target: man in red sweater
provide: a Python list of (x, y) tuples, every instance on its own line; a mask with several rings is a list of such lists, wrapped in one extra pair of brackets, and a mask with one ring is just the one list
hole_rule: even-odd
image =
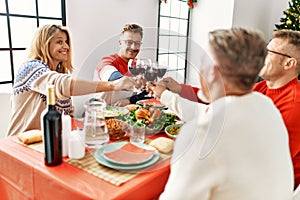
[(256, 84), (253, 89), (266, 95), (272, 99), (274, 103), (281, 113), (289, 134), (289, 143), (294, 169), (295, 183), (295, 187), (300, 184), (300, 122), (299, 124), (300, 116), (300, 84), (298, 80), (298, 76), (300, 68), (300, 32), (298, 31), (284, 30), (274, 31), (272, 40), (269, 43), (267, 47), (268, 53), (265, 60), (265, 64), (260, 73), (260, 75), (264, 80)]
[[(143, 29), (140, 25), (136, 24), (126, 24), (122, 29), (120, 36), (119, 43), (120, 48), (118, 53), (110, 54), (112, 55), (105, 56), (101, 59), (97, 66), (97, 71), (99, 80), (106, 81), (113, 81), (118, 79), (124, 76), (132, 76), (128, 69), (128, 63), (130, 59), (135, 59), (140, 51), (142, 43), (143, 35)], [(106, 92), (101, 94), (100, 97), (106, 100), (109, 105), (123, 106), (136, 103), (136, 101), (147, 98), (149, 98), (144, 96), (148, 94), (146, 91), (144, 91), (136, 95), (132, 95), (132, 92), (124, 91), (117, 92)], [(144, 79), (139, 79), (139, 83), (142, 84), (144, 83)]]

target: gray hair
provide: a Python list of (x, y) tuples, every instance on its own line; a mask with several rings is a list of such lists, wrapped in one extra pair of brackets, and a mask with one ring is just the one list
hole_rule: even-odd
[(209, 43), (215, 55), (218, 62), (218, 66), (219, 70), (224, 78), (229, 79), (231, 83), (241, 90), (246, 91), (252, 90), (254, 84), (258, 77), (260, 71), (264, 64), (265, 57), (267, 53), (266, 48), (267, 44), (263, 36), (260, 32), (256, 31), (249, 30), (244, 28), (231, 28), (233, 29), (220, 30), (216, 30), (209, 33)]

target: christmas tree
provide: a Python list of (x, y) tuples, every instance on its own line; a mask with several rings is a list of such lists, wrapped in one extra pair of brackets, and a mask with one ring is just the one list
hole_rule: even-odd
[(275, 24), (275, 26), (277, 30), (282, 29), (299, 30), (300, 32), (300, 1), (298, 0), (291, 0), (291, 2), (289, 2), (289, 8), (287, 9), (283, 12), (285, 16), (285, 17), (280, 19), (281, 24)]

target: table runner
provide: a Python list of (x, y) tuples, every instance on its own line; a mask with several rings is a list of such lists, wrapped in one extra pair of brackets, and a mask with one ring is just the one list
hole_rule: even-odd
[(35, 143), (29, 144), (28, 145), (23, 143), (16, 137), (12, 137), (12, 140), (24, 146), (28, 147), (37, 151), (41, 153), (44, 153), (44, 146), (42, 142)]
[[(136, 171), (136, 173), (131, 173), (117, 170), (106, 167), (98, 163), (94, 157), (93, 156), (94, 151), (91, 150), (87, 152), (84, 158), (80, 159), (67, 159), (65, 162), (78, 168), (86, 172), (106, 181), (114, 185), (119, 186), (124, 183), (132, 179), (141, 173), (144, 173), (156, 166), (158, 163), (166, 159), (171, 157), (171, 154), (166, 154), (160, 153), (160, 157), (158, 161), (153, 165), (149, 167), (139, 171)], [(17, 139), (19, 138), (14, 138), (13, 141), (28, 147), (42, 153), (44, 152), (43, 146), (42, 142), (30, 144), (28, 145), (24, 144)], [(148, 143), (152, 140), (148, 139), (145, 143)]]
[[(93, 156), (93, 152), (87, 152), (84, 158), (78, 160), (72, 159), (68, 159), (66, 162), (79, 168), (91, 174), (100, 178), (117, 186), (120, 186), (121, 184), (126, 182), (130, 180), (136, 176), (140, 173), (147, 172), (149, 168), (153, 167), (153, 165), (148, 168), (138, 171), (134, 171), (137, 173), (132, 173), (124, 171), (115, 170), (104, 166), (98, 163)], [(157, 163), (170, 157), (170, 155), (164, 154), (160, 154), (160, 157)]]

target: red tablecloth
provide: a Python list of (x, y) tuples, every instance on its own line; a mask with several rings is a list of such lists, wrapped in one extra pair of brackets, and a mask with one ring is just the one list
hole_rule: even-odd
[(17, 143), (10, 138), (0, 139), (0, 193), (1, 199), (16, 199), (20, 200), (25, 199), (62, 199), (66, 197), (73, 200), (80, 199), (102, 199), (106, 200), (113, 199), (144, 199), (152, 199), (158, 197), (163, 190), (169, 175), (169, 159), (162, 162), (156, 171), (140, 174), (131, 180), (120, 186), (115, 186), (105, 181), (83, 171), (65, 162), (59, 166), (53, 167), (48, 167), (44, 165), (44, 155), (41, 153)]

